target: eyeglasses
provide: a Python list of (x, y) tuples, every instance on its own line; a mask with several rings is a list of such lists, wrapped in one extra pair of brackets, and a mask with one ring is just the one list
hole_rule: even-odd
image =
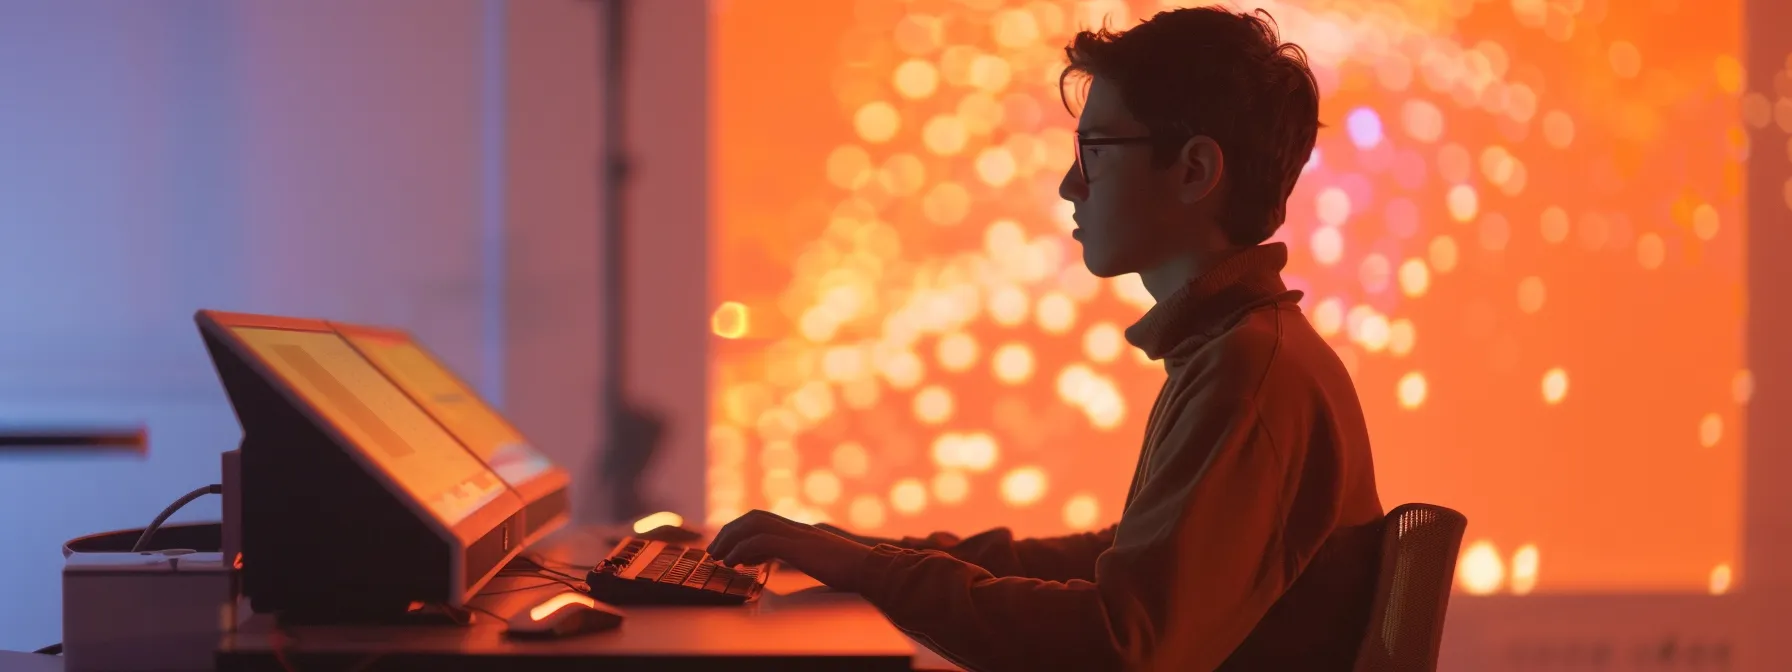
[(1085, 139), (1079, 133), (1074, 134), (1076, 166), (1084, 183), (1088, 183), (1089, 179), (1084, 160), (1084, 148), (1092, 146), (1104, 146), (1134, 144), (1148, 144), (1162, 139), (1151, 136), (1134, 136), (1095, 138)]

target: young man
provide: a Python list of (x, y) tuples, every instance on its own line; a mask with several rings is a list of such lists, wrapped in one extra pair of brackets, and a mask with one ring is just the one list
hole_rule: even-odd
[(1060, 184), (1060, 196), (1073, 203), (1084, 264), (1098, 277), (1137, 272), (1158, 303), (1126, 332), (1131, 343), (1165, 363), (1168, 378), (1151, 413), (1121, 522), (1098, 533), (1018, 541), (999, 529), (960, 541), (949, 535), (897, 541), (869, 539), (753, 511), (721, 529), (709, 550), (730, 564), (778, 558), (833, 587), (859, 592), (906, 632), (972, 670), (1109, 670), (1147, 666), (1169, 670), (1349, 670), (1366, 623), (1374, 584), (1380, 516), (1367, 431), (1352, 383), (1337, 356), (1305, 320), (1279, 275), (1288, 254), (1282, 244), (1263, 244), (1284, 220), (1287, 199), (1311, 152), (1318, 128), (1316, 84), (1298, 47), (1282, 43), (1269, 21), (1216, 8), (1167, 11), (1125, 32), (1082, 32), (1069, 47), (1065, 80), (1089, 82), (1079, 120), (1077, 158)]

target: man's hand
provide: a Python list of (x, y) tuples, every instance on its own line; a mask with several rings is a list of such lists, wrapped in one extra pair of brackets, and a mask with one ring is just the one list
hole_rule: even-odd
[(798, 523), (765, 511), (754, 510), (727, 524), (718, 532), (708, 549), (709, 554), (727, 566), (779, 559), (830, 587), (842, 590), (858, 590), (857, 581), (861, 566), (871, 553), (870, 547), (806, 524)]

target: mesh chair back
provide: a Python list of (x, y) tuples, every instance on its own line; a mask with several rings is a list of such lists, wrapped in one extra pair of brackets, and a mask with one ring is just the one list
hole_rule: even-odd
[(1356, 672), (1430, 672), (1436, 669), (1446, 610), (1466, 521), (1462, 514), (1446, 507), (1412, 502), (1396, 508), (1385, 517), (1379, 577), (1369, 622), (1355, 667)]

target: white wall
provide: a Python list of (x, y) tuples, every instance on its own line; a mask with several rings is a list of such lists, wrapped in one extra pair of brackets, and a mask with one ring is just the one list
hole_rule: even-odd
[[(0, 424), (71, 422), (148, 423), (152, 443), (148, 457), (4, 458), (0, 471), (0, 533), (7, 535), (0, 575), (0, 649), (31, 649), (58, 640), (60, 543), (75, 535), (142, 525), (176, 495), (217, 479), (216, 456), (241, 437), (190, 319), (199, 307), (364, 321), (408, 327), (501, 405), (534, 441), (572, 472), (582, 518), (602, 518), (593, 487), (602, 450), (599, 207), (599, 3), (592, 0), (174, 0), (162, 2), (0, 0), (0, 240)], [(700, 519), (706, 409), (707, 11), (704, 0), (638, 2), (632, 95), (638, 172), (631, 210), (640, 230), (630, 238), (632, 392), (672, 421), (665, 452), (653, 467), (648, 490), (655, 501)], [(216, 519), (218, 503), (203, 498), (174, 519)]]
[[(592, 0), (533, 0), (509, 3), (506, 143), (509, 342), (505, 387), (508, 413), (530, 438), (575, 473), (579, 517), (593, 521), (609, 518), (596, 479), (608, 427), (601, 413), (603, 328), (599, 315), (604, 293), (600, 269), (602, 84), (600, 3)], [(627, 200), (631, 230), (627, 237), (627, 349), (631, 399), (665, 417), (669, 429), (643, 489), (650, 502), (701, 521), (707, 417), (708, 275), (708, 6), (705, 0), (636, 0), (631, 15), (627, 126), (634, 173)]]
[[(81, 533), (140, 526), (176, 496), (217, 479), (216, 457), (240, 436), (192, 325), (191, 312), (204, 307), (361, 320), (409, 326), (471, 379), (491, 378), (498, 339), (482, 325), (495, 299), (481, 242), (491, 227), (482, 205), (502, 187), (488, 188), (489, 138), (483, 131), (493, 79), (482, 66), (490, 41), (485, 0), (356, 0), (124, 2), (108, 0), (0, 0), (0, 250), (0, 424), (63, 421), (148, 422), (152, 444), (148, 457), (5, 458), (0, 471), (0, 532), (6, 536), (0, 574), (0, 649), (31, 649), (58, 640), (60, 543)], [(200, 500), (176, 519), (216, 518), (217, 502)]]

